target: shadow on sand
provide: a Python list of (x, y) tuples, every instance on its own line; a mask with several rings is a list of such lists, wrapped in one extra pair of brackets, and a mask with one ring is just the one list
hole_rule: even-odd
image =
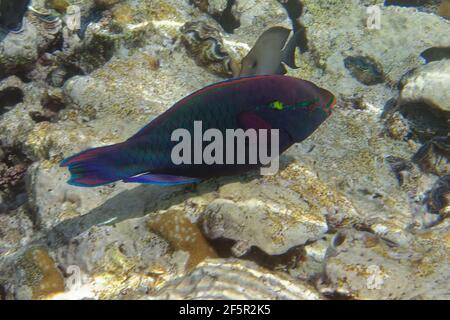
[[(114, 196), (84, 215), (63, 221), (47, 231), (46, 235), (38, 241), (52, 248), (57, 248), (65, 245), (72, 239), (94, 226), (99, 225), (112, 225), (128, 219), (137, 218), (156, 211), (167, 209), (174, 205), (179, 204), (194, 196), (200, 196), (203, 194), (216, 191), (222, 186), (234, 182), (246, 182), (260, 178), (259, 171), (255, 170), (242, 175), (217, 178), (204, 181), (193, 187), (192, 185), (184, 186), (163, 187), (155, 185), (141, 185), (129, 190), (124, 191)], [(280, 156), (280, 171), (284, 168), (293, 160), (290, 156)]]

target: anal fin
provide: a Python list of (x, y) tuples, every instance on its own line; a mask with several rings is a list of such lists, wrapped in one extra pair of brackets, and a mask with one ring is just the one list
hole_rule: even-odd
[(188, 177), (178, 176), (163, 174), (158, 174), (144, 173), (139, 175), (138, 175), (124, 179), (123, 178), (123, 182), (130, 183), (155, 184), (165, 186), (169, 186), (194, 183), (200, 182), (200, 180), (196, 178)]

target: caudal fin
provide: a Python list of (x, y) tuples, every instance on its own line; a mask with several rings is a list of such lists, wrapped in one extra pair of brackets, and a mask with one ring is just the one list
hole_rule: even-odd
[(95, 187), (111, 183), (118, 180), (122, 179), (114, 165), (114, 161), (113, 160), (120, 150), (120, 144), (115, 145), (89, 149), (79, 153), (64, 160), (60, 163), (60, 167), (68, 167), (71, 175), (70, 179), (68, 183), (75, 186), (86, 187)]

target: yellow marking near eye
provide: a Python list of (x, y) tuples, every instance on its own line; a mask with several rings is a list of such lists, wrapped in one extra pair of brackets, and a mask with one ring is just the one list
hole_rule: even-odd
[(283, 110), (284, 106), (282, 102), (278, 101), (274, 101), (276, 102), (273, 102), (273, 108), (279, 110)]

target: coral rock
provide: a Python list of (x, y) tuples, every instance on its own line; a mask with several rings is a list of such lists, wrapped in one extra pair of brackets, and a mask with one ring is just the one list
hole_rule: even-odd
[(204, 237), (199, 227), (191, 222), (182, 212), (173, 211), (169, 211), (161, 215), (152, 219), (148, 223), (150, 230), (158, 234), (168, 241), (173, 250), (181, 250), (189, 253), (189, 258), (186, 269), (190, 270), (205, 259), (209, 257), (213, 258), (217, 256), (213, 248), (212, 248)]
[(243, 299), (279, 300), (283, 299), (308, 300), (316, 300), (320, 299), (320, 295), (310, 286), (281, 273), (271, 272), (262, 268), (251, 262), (245, 261), (216, 259), (206, 261), (193, 270), (190, 274), (167, 285), (154, 296), (147, 297), (151, 299)]
[(442, 60), (429, 63), (416, 69), (408, 78), (404, 80), (404, 85), (401, 92), (400, 101), (401, 104), (420, 102), (425, 103), (430, 106), (432, 112), (434, 110), (441, 112), (450, 119), (450, 60)]

